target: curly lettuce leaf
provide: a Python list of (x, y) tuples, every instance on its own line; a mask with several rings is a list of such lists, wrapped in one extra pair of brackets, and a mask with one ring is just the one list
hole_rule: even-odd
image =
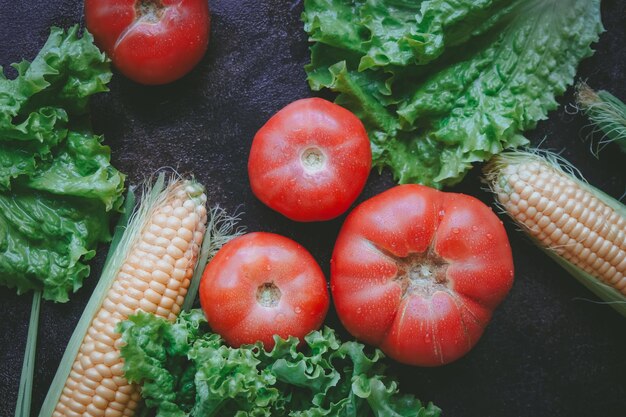
[(87, 31), (79, 38), (77, 25), (66, 31), (54, 27), (47, 42), (31, 63), (24, 61), (12, 66), (18, 71), (15, 79), (8, 79), (0, 69), (0, 284), (17, 290), (18, 294), (31, 290), (41, 290), (45, 299), (61, 302), (67, 301), (70, 293), (79, 289), (90, 268), (83, 262), (93, 258), (98, 243), (108, 241), (111, 210), (120, 210), (125, 177), (110, 164), (110, 149), (101, 144), (102, 139), (89, 131), (87, 119), (88, 101), (92, 95), (106, 90), (111, 76), (108, 60), (93, 43), (93, 39)]
[(525, 144), (524, 131), (532, 128), (558, 105), (554, 97), (561, 94), (573, 80), (578, 62), (593, 53), (591, 46), (602, 30), (599, 0), (421, 0), (305, 0), (304, 26), (314, 44), (311, 49), (311, 63), (305, 67), (312, 90), (327, 88), (339, 93), (336, 101), (361, 117), (369, 132), (375, 165), (389, 168), (400, 183), (415, 182), (437, 187), (453, 184), (461, 180), (474, 162), (483, 161), (505, 149)]
[(327, 328), (306, 335), (303, 345), (294, 337), (285, 340), (275, 337), (276, 345), (270, 352), (265, 351), (260, 343), (236, 348), (227, 347), (219, 336), (210, 332), (203, 314), (199, 309), (181, 313), (175, 324), (147, 313), (139, 312), (117, 326), (125, 344), (121, 349), (127, 380), (140, 384), (146, 407), (155, 410), (158, 417), (216, 416), (257, 417), (281, 416), (302, 417), (327, 417), (407, 416), (438, 417), (441, 411), (431, 403), (425, 406), (413, 396), (399, 394), (396, 382), (384, 376), (385, 368), (381, 361), (383, 354), (377, 350), (372, 353), (365, 352), (364, 345), (354, 342), (342, 343), (331, 329)]
[(119, 209), (122, 202), (120, 198), (124, 188), (124, 176), (110, 164), (110, 148), (101, 144), (103, 138), (87, 132), (74, 132), (70, 131), (65, 142), (55, 152), (52, 160), (42, 163), (40, 167), (27, 181), (28, 186), (37, 190), (47, 191), (53, 194), (83, 197), (100, 201), (104, 204), (106, 210)]
[(89, 200), (81, 201), (71, 198), (57, 198), (50, 195), (16, 187), (11, 193), (0, 193), (0, 284), (12, 288), (16, 288), (19, 294), (32, 290), (42, 290), (45, 299), (63, 302), (68, 301), (68, 294), (77, 290), (89, 273), (89, 267), (80, 261), (93, 258), (97, 242), (108, 241), (110, 237), (108, 221), (101, 221), (108, 218), (103, 205)]
[(1, 70), (0, 75), (0, 190), (9, 188), (11, 179), (23, 174), (30, 175), (35, 171), (38, 160), (47, 158), (50, 151), (66, 137), (69, 119), (68, 114), (81, 115), (86, 113), (89, 96), (107, 90), (106, 84), (110, 81), (111, 75), (108, 61), (93, 43), (93, 37), (87, 32), (82, 37), (78, 37), (78, 26), (74, 26), (66, 32), (59, 28), (52, 28), (48, 40), (32, 63), (25, 61), (12, 65), (18, 72), (16, 79), (7, 79)]

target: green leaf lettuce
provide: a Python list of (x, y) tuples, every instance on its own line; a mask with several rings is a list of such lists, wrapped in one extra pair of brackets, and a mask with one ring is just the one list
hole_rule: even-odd
[(305, 0), (304, 26), (314, 44), (311, 49), (311, 63), (305, 67), (312, 90), (328, 88), (338, 93), (337, 103), (350, 109), (362, 119), (369, 133), (376, 166), (389, 168), (400, 183), (416, 182), (438, 187), (459, 182), (474, 162), (483, 161), (505, 149), (527, 144), (522, 132), (532, 128), (558, 105), (554, 96), (562, 94), (573, 79), (578, 61), (592, 54), (591, 45), (602, 30), (599, 0)]
[(192, 310), (181, 314), (175, 324), (147, 313), (139, 312), (117, 326), (125, 343), (121, 350), (125, 365), (125, 376), (129, 381), (139, 383), (146, 407), (156, 410), (157, 417), (215, 416), (258, 417), (323, 417), (411, 416), (434, 417), (440, 416), (440, 410), (432, 404), (425, 406), (411, 395), (399, 395), (397, 383), (384, 375), (383, 355), (380, 351), (366, 352), (363, 345), (355, 342), (341, 343), (332, 329), (326, 328), (310, 333), (299, 347), (299, 340), (292, 337), (285, 341), (275, 336), (276, 346), (267, 353), (260, 343), (234, 348), (228, 347), (218, 335), (210, 332), (202, 311)]
[(93, 43), (93, 39), (87, 31), (79, 38), (77, 25), (66, 31), (54, 27), (47, 41), (32, 63), (25, 61), (13, 65), (18, 76), (9, 80), (0, 69), (0, 285), (16, 288), (19, 294), (31, 290), (41, 290), (45, 299), (63, 302), (68, 300), (69, 293), (79, 289), (90, 268), (83, 262), (94, 256), (97, 243), (110, 240), (109, 228), (111, 211), (121, 209), (124, 175), (110, 165), (110, 149), (101, 144), (102, 138), (91, 133), (87, 117), (89, 97), (104, 90), (111, 77), (108, 60)]

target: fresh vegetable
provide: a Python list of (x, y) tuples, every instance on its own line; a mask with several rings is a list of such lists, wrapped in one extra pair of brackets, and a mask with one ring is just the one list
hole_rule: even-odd
[(138, 390), (124, 379), (119, 349), (121, 341), (115, 330), (117, 324), (138, 310), (150, 312), (173, 322), (180, 310), (192, 277), (206, 226), (207, 212), (205, 207), (206, 197), (202, 186), (194, 181), (171, 180), (167, 186), (162, 174), (153, 187), (145, 192), (143, 200), (109, 258), (99, 282), (74, 332), (40, 413), (40, 417), (85, 415), (100, 416), (128, 416), (133, 414), (140, 397)]
[(485, 167), (486, 180), (503, 208), (520, 227), (530, 235), (535, 243), (582, 283), (626, 317), (626, 209), (624, 205), (575, 176), (576, 169), (557, 156), (544, 151), (517, 152), (502, 153)]
[(399, 394), (397, 383), (384, 375), (385, 370), (380, 351), (368, 352), (363, 345), (353, 342), (341, 343), (331, 329), (327, 328), (306, 335), (303, 343), (292, 337), (286, 340), (275, 337), (273, 350), (266, 351), (260, 343), (234, 348), (226, 346), (219, 336), (210, 332), (201, 311), (194, 310), (181, 314), (175, 324), (149, 314), (137, 313), (119, 326), (125, 345), (121, 350), (124, 361), (125, 376), (130, 381), (141, 384), (141, 392), (148, 409), (156, 410), (157, 417), (267, 416), (278, 417), (284, 416), (299, 417), (311, 416), (358, 417), (406, 416), (435, 417), (440, 415), (440, 410), (432, 404), (425, 406), (412, 396)]
[(250, 181), (253, 192), (263, 203), (293, 220), (302, 221), (320, 221), (332, 219), (344, 213), (356, 199), (363, 189), (371, 168), (371, 149), (365, 129), (357, 117), (344, 108), (319, 98), (309, 98), (293, 102), (278, 112), (259, 130), (254, 139), (249, 158), (248, 168)]
[(331, 289), (338, 316), (348, 331), (360, 340), (379, 347), (389, 356), (403, 363), (424, 366), (448, 364), (466, 354), (478, 341), (490, 319), (493, 311), (507, 294), (513, 283), (513, 264), (511, 250), (505, 230), (496, 215), (480, 201), (467, 195), (441, 192), (420, 185), (404, 185), (393, 188), (366, 201), (353, 210), (342, 227), (335, 246), (331, 263)]
[(181, 78), (195, 67), (207, 50), (210, 27), (210, 16), (207, 0), (86, 0), (84, 9), (87, 28), (94, 34), (97, 45), (105, 51), (113, 61), (114, 65), (127, 77), (141, 84), (165, 84)]
[(200, 284), (200, 302), (212, 329), (230, 345), (236, 347), (261, 341), (268, 350), (274, 347), (274, 334), (284, 338), (291, 336), (301, 338), (322, 325), (329, 306), (329, 298), (324, 275), (315, 260), (302, 246), (287, 238), (276, 234), (257, 232), (238, 237), (224, 246), (207, 266)]
[(593, 53), (590, 47), (602, 30), (599, 0), (434, 0), (423, 1), (304, 0), (304, 26), (314, 44), (311, 49), (311, 62), (306, 68), (312, 90), (327, 88), (339, 93), (336, 102), (352, 111), (363, 120), (369, 133), (375, 166), (389, 168), (400, 183), (416, 182), (438, 187), (459, 182), (473, 162), (486, 160), (505, 149), (528, 143), (521, 133), (533, 127), (558, 105), (554, 96), (561, 94), (572, 81), (579, 61)]
[(594, 133), (599, 130), (603, 135), (596, 145), (595, 155), (608, 144), (613, 142), (617, 144), (624, 153), (626, 153), (626, 105), (616, 97), (604, 90), (596, 91), (592, 90), (586, 83), (578, 83), (576, 98), (578, 104), (584, 112), (595, 125)]
[(34, 375), (38, 329), (41, 301), (41, 292), (35, 291), (33, 294), (33, 299), (31, 307), (31, 313), (26, 345), (20, 378), (20, 382), (18, 392), (18, 399), (15, 410), (14, 417), (30, 417), (31, 413), (32, 391)]
[(34, 289), (33, 302), (15, 415), (19, 417), (29, 417), (41, 297), (62, 303), (68, 301), (70, 292), (78, 290), (90, 270), (84, 262), (95, 256), (96, 244), (110, 240), (109, 227), (111, 212), (120, 208), (125, 176), (111, 166), (109, 149), (101, 144), (102, 138), (91, 134), (87, 118), (88, 102), (91, 95), (104, 91), (111, 77), (108, 61), (94, 45), (90, 33), (78, 36), (78, 27), (74, 26), (67, 31), (54, 27), (47, 41), (32, 63), (25, 61), (13, 65), (18, 75), (8, 80), (0, 67), (0, 285), (17, 289), (18, 295)]
[(18, 295), (31, 290), (42, 291), (44, 299), (60, 302), (68, 301), (69, 293), (80, 288), (83, 280), (89, 273), (89, 266), (83, 263), (93, 257), (98, 243), (108, 241), (111, 212), (121, 207), (125, 176), (110, 165), (110, 149), (101, 144), (102, 138), (90, 132), (87, 118), (88, 102), (91, 95), (105, 91), (111, 76), (107, 59), (95, 46), (89, 32), (78, 37), (78, 27), (74, 26), (66, 32), (53, 27), (49, 38), (31, 64), (26, 61), (13, 65), (19, 74), (15, 79), (7, 79), (0, 70), (0, 285), (17, 289)]

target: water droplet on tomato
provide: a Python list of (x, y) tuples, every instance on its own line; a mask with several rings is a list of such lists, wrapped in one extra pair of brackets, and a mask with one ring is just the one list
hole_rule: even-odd
[(302, 311), (301, 307), (297, 306), (296, 308), (295, 306), (295, 312), (296, 314), (300, 314)]
[(267, 271), (271, 271), (272, 268), (270, 264), (268, 264), (267, 266), (266, 264), (266, 269)]
[(425, 336), (425, 342), (427, 343), (431, 343), (431, 338), (430, 333), (426, 333)]
[(473, 231), (477, 231), (478, 230), (478, 226), (474, 225), (473, 224), (472, 229)]
[(488, 239), (491, 239), (489, 240), (493, 239), (493, 235), (491, 233), (487, 233), (487, 235), (486, 235)]
[(438, 214), (439, 214), (439, 217), (443, 217), (445, 216), (445, 212), (444, 210), (440, 210)]
[(362, 310), (361, 306), (360, 308), (359, 306), (356, 311), (358, 313), (356, 314), (361, 314)]
[(454, 234), (459, 234), (460, 232), (461, 231), (457, 228), (453, 228), (452, 231)]

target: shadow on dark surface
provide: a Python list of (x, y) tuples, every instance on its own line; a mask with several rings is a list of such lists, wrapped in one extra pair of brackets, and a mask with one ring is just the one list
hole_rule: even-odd
[[(270, 231), (290, 236), (312, 252), (328, 276), (332, 247), (344, 217), (323, 224), (300, 224), (288, 221), (256, 200), (250, 191), (246, 171), (248, 150), (255, 132), (272, 114), (293, 100), (311, 95), (302, 66), (308, 61), (307, 40), (299, 18), (303, 6), (300, 1), (212, 0), (212, 37), (208, 54), (194, 71), (176, 83), (160, 87), (142, 87), (116, 74), (110, 86), (112, 92), (98, 96), (92, 103), (94, 130), (105, 135), (107, 144), (112, 148), (113, 162), (134, 184), (163, 166), (172, 166), (182, 172), (192, 172), (207, 187), (209, 200), (233, 211), (239, 207), (245, 212), (242, 223), (251, 231)], [(464, 358), (445, 367), (429, 369), (407, 367), (388, 360), (392, 372), (400, 376), (402, 390), (415, 393), (420, 399), (437, 403), (448, 417), (495, 416), (590, 416), (623, 417), (626, 394), (626, 337), (623, 319), (608, 307), (591, 302), (596, 299), (537, 249), (505, 219), (516, 262), (516, 282), (510, 295), (500, 307), (477, 346)], [(580, 169), (590, 183), (618, 198), (625, 192), (624, 158), (610, 146), (596, 160), (589, 151), (589, 143), (584, 141), (586, 120), (581, 114), (569, 114), (565, 106), (573, 101), (571, 88), (558, 102), (563, 106), (550, 114), (550, 119), (528, 134), (533, 143), (558, 151)], [(47, 38), (49, 25), (68, 26), (81, 20), (82, 2), (76, 0), (60, 2), (0, 0), (0, 64), (33, 57)], [(74, 327), (98, 278), (107, 247), (101, 247), (92, 265), (92, 275), (68, 305), (43, 304), (37, 358), (33, 411), (38, 410)], [(626, 3), (616, 0), (603, 2), (603, 16), (607, 32), (603, 34), (595, 55), (582, 63), (578, 75), (594, 88), (606, 88), (622, 99), (626, 98)], [(2, 318), (0, 352), (0, 417), (13, 415), (30, 308), (30, 295), (19, 296), (3, 287), (0, 291), (0, 311)], [(471, 194), (491, 205), (492, 197), (482, 190), (477, 166), (454, 191)], [(360, 202), (394, 185), (388, 172), (372, 173)], [(327, 322), (347, 337), (331, 309)]]

